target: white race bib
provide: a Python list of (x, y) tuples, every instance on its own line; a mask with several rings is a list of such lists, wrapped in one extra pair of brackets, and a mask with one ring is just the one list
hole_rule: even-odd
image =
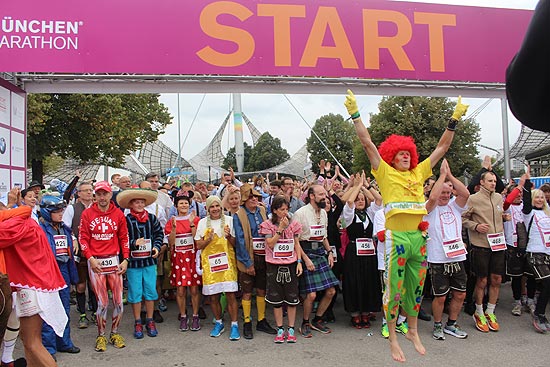
[(55, 235), (53, 236), (56, 248), (56, 256), (67, 255), (69, 255), (68, 243), (66, 235)]
[(208, 256), (209, 265), (210, 267), (210, 271), (213, 273), (222, 272), (228, 270), (229, 268), (228, 255), (224, 252), (220, 253), (219, 253)]
[(309, 240), (312, 241), (320, 241), (324, 238), (326, 233), (326, 229), (324, 225), (311, 225), (310, 228), (310, 236)]
[(100, 274), (104, 274), (102, 275), (113, 273), (117, 271), (118, 271), (118, 267), (119, 263), (118, 255), (114, 255), (114, 256), (102, 258), (96, 258), (99, 262), (101, 269), (101, 270)]
[(265, 256), (265, 238), (259, 237), (258, 238), (254, 238), (252, 239), (253, 249), (254, 254), (258, 255), (262, 255)]
[(550, 231), (543, 231), (543, 236), (546, 248), (550, 248)]
[(375, 249), (374, 242), (372, 238), (357, 238), (356, 241), (356, 255), (359, 256), (372, 256), (376, 254)]
[(293, 256), (294, 250), (294, 239), (279, 239), (275, 245), (273, 249), (273, 258), (288, 258)]
[(443, 247), (445, 254), (446, 258), (451, 258), (458, 257), (458, 256), (466, 254), (467, 252), (461, 238), (455, 238), (457, 239), (446, 240), (448, 241), (443, 241)]
[(41, 310), (38, 303), (37, 298), (36, 291), (31, 289), (19, 289), (16, 293), (16, 314), (18, 318), (25, 317), (29, 317), (38, 314)]
[(493, 252), (498, 251), (502, 251), (506, 249), (506, 245), (504, 233), (502, 232), (498, 232), (500, 233), (488, 234), (487, 235), (488, 241), (491, 249)]
[(333, 256), (333, 262), (336, 263), (337, 261), (337, 251), (336, 246), (329, 246), (331, 247), (331, 251)]
[(512, 236), (512, 245), (513, 247), (517, 247), (517, 233), (513, 233)]
[(135, 246), (135, 250), (131, 251), (131, 257), (134, 258), (146, 258), (151, 256), (151, 248), (152, 250), (151, 244), (151, 240), (146, 238), (144, 244)]
[(179, 252), (181, 253), (194, 250), (194, 242), (193, 235), (190, 233), (187, 233), (183, 234), (176, 234), (175, 243), (175, 252)]

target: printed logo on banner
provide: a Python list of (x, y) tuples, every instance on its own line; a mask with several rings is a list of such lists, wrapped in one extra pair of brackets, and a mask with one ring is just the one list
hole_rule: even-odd
[(5, 154), (7, 146), (6, 139), (5, 141), (4, 137), (0, 137), (0, 154)]
[(85, 24), (81, 21), (75, 20), (30, 19), (19, 19), (8, 15), (3, 17), (0, 27), (2, 33), (0, 37), (0, 48), (15, 49), (31, 49), (54, 50), (78, 50), (79, 34), (79, 30)]

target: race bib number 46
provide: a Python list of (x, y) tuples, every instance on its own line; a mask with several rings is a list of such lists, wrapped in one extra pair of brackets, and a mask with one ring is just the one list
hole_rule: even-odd
[(208, 259), (210, 267), (210, 271), (213, 273), (221, 272), (225, 271), (229, 269), (228, 257), (226, 253), (222, 252), (223, 253), (219, 253), (212, 255), (208, 256)]
[(54, 239), (56, 248), (56, 256), (65, 255), (69, 255), (68, 243), (66, 235), (54, 235)]
[(501, 233), (487, 234), (487, 236), (490, 247), (492, 251), (502, 251), (506, 249), (506, 245), (504, 233), (500, 232)]

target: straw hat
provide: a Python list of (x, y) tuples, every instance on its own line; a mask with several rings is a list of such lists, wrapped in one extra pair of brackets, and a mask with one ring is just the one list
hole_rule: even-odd
[(250, 197), (254, 196), (258, 197), (260, 201), (262, 197), (260, 193), (254, 189), (253, 185), (246, 183), (240, 187), (241, 199), (241, 205), (245, 205), (244, 204)]
[(130, 202), (135, 199), (141, 199), (145, 200), (145, 207), (155, 202), (158, 196), (158, 192), (150, 189), (138, 189), (140, 188), (135, 189), (131, 188), (133, 189), (128, 189), (120, 191), (116, 196), (116, 200), (119, 206), (123, 208), (129, 208)]

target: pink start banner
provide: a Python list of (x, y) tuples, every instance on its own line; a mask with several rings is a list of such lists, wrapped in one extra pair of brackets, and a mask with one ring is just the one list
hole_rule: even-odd
[(180, 74), (196, 74), (330, 77), (481, 82), (504, 82), (505, 68), (520, 46), (533, 11), (428, 4), (408, 2), (359, 0), (247, 0), (225, 1), (187, 0), (96, 0), (92, 1), (72, 0), (2, 0), (0, 11), (0, 71), (9, 72)]

